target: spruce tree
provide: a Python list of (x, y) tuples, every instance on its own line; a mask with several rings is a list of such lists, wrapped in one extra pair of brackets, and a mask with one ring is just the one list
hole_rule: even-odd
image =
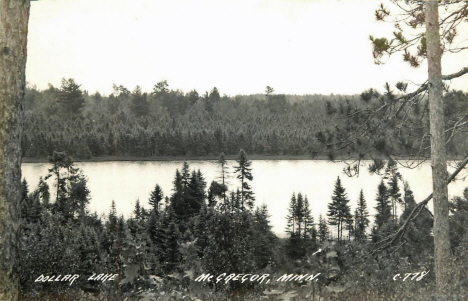
[(31, 196), (30, 196), (32, 204), (31, 203), (31, 207), (29, 215), (30, 220), (32, 223), (36, 223), (39, 222), (43, 208), (41, 204), (39, 194), (35, 193)]
[(297, 227), (296, 232), (298, 238), (302, 238), (301, 237), (303, 233), (305, 212), (304, 211), (304, 201), (303, 197), (301, 193), (298, 193), (297, 198), (296, 206), (294, 214), (295, 215), (296, 223)]
[(147, 227), (147, 229), (148, 235), (153, 244), (156, 248), (159, 246), (155, 245), (156, 242), (159, 225), (158, 224), (158, 216), (156, 212), (154, 211), (152, 211), (148, 220)]
[(185, 201), (187, 208), (187, 212), (189, 216), (192, 216), (199, 212), (201, 207), (205, 202), (206, 197), (205, 194), (206, 183), (200, 171), (197, 172), (193, 171), (190, 178), (186, 191)]
[(141, 117), (149, 114), (149, 106), (150, 105), (147, 99), (147, 95), (146, 93), (142, 93), (141, 87), (137, 85), (131, 95), (131, 105), (130, 107), (133, 113), (137, 117)]
[(367, 209), (367, 205), (366, 201), (364, 197), (363, 190), (361, 189), (358, 200), (357, 205), (355, 212), (355, 236), (356, 240), (361, 241), (365, 239), (366, 235), (365, 233), (367, 228), (369, 224), (369, 213)]
[(224, 187), (225, 185), (225, 188), (223, 194), (224, 205), (226, 205), (227, 198), (226, 197), (226, 193), (228, 189), (227, 186), (227, 180), (226, 182), (227, 176), (227, 172), (228, 174), (227, 167), (227, 161), (226, 161), (224, 152), (223, 151), (220, 155), (218, 162), (220, 166), (221, 170), (221, 182)]
[(154, 212), (157, 214), (159, 213), (159, 205), (161, 201), (162, 199), (163, 201), (164, 195), (162, 189), (157, 183), (154, 189), (150, 194), (149, 203)]
[(274, 245), (276, 241), (276, 237), (271, 230), (271, 228), (267, 206), (264, 204), (261, 206), (256, 208), (254, 215), (254, 237), (257, 237), (252, 242), (253, 246), (253, 250), (255, 258), (257, 268), (264, 269), (267, 265), (271, 263), (273, 259), (273, 255)]
[(63, 78), (61, 88), (59, 92), (59, 102), (65, 119), (72, 120), (77, 117), (81, 117), (81, 111), (85, 104), (85, 99), (79, 85), (75, 83), (74, 79), (67, 79)]
[(221, 172), (221, 183), (224, 185), (226, 185), (227, 171), (227, 163), (224, 152), (222, 152), (219, 157), (218, 162), (219, 166), (220, 164)]
[(133, 211), (136, 220), (140, 220), (142, 216), (141, 211), (142, 208), (141, 208), (139, 199), (138, 198), (135, 204), (135, 206), (134, 213)]
[(387, 188), (382, 180), (378, 187), (377, 195), (376, 198), (376, 202), (377, 204), (375, 208), (377, 212), (376, 216), (375, 217), (375, 222), (378, 228), (382, 227), (383, 225), (389, 221), (390, 221), (392, 215), (390, 201), (389, 203), (388, 197), (388, 193)]
[(189, 183), (191, 174), (189, 165), (187, 161), (185, 161), (184, 160), (183, 165), (181, 172), (181, 180), (182, 186), (184, 189), (187, 188), (187, 187)]
[(230, 198), (230, 202), (229, 200), (230, 206), (230, 211), (232, 212), (240, 210), (240, 190), (238, 189), (235, 191), (231, 191)]
[(251, 187), (248, 182), (253, 180), (251, 165), (251, 161), (249, 161), (245, 152), (243, 149), (241, 149), (238, 156), (236, 161), (238, 164), (238, 166), (234, 167), (234, 172), (237, 173), (237, 179), (239, 179), (241, 184), (241, 188), (240, 209), (245, 211), (245, 204), (249, 209), (253, 209), (255, 199), (254, 194)]
[(117, 230), (116, 229), (118, 220), (116, 207), (115, 202), (116, 201), (112, 200), (111, 207), (110, 211), (108, 215), (109, 223), (109, 228), (113, 231)]
[(325, 218), (324, 218), (321, 213), (319, 216), (318, 233), (318, 237), (320, 242), (324, 242), (328, 240), (329, 236), (329, 231), (327, 222)]
[(32, 200), (29, 196), (29, 189), (28, 184), (25, 178), (24, 178), (21, 183), (21, 199), (20, 203), (21, 207), (21, 218), (29, 222), (30, 220), (30, 212), (32, 205)]
[(297, 195), (293, 192), (288, 209), (289, 213), (287, 216), (287, 226), (286, 231), (288, 234), (287, 252), (290, 257), (296, 259), (301, 258), (305, 255), (307, 250), (315, 247), (316, 237), (316, 231), (307, 196), (303, 196), (300, 192)]
[(317, 236), (315, 225), (314, 218), (312, 214), (307, 196), (305, 196), (304, 199), (304, 206), (303, 210), (304, 220), (304, 227), (303, 238), (305, 241), (309, 241), (315, 244), (316, 240), (316, 234)]
[(290, 201), (288, 211), (289, 213), (286, 218), (287, 218), (287, 225), (286, 232), (289, 233), (290, 237), (294, 235), (296, 231), (295, 227), (297, 220), (296, 221), (297, 202), (296, 197), (294, 192), (293, 194)]
[[(424, 252), (431, 251), (433, 247), (433, 242), (431, 238), (432, 234), (433, 222), (434, 222), (432, 214), (425, 207), (418, 216), (413, 221), (409, 223), (405, 233), (404, 239), (411, 243), (404, 246), (403, 250), (404, 254), (407, 254), (409, 259), (419, 260)], [(404, 195), (405, 209), (402, 214), (400, 224), (407, 219), (416, 204), (413, 193), (408, 183), (409, 182), (404, 182)], [(451, 207), (451, 244), (452, 248), (456, 248), (456, 243), (453, 239), (455, 230), (463, 223), (454, 222), (456, 215), (454, 206)], [(455, 197), (454, 201), (460, 198)], [(465, 197), (467, 196), (465, 188)], [(464, 219), (466, 219), (466, 215), (464, 215)], [(433, 256), (431, 255), (427, 254), (427, 256)], [(466, 227), (465, 229), (462, 231), (466, 231)]]
[(177, 226), (177, 221), (176, 216), (170, 207), (167, 212), (165, 224), (167, 225), (164, 232), (164, 245), (163, 243), (164, 251), (164, 265), (166, 272), (173, 271), (179, 262), (180, 258), (179, 245), (180, 234), (179, 230)]
[(338, 177), (335, 185), (332, 197), (332, 202), (328, 204), (328, 216), (329, 224), (337, 227), (337, 240), (339, 245), (341, 243), (342, 239), (343, 228), (346, 227), (346, 222), (350, 219), (351, 215), (350, 208), (348, 204), (349, 200), (346, 193), (345, 188), (342, 186), (340, 178)]
[(403, 199), (404, 207), (404, 212), (406, 211), (408, 207), (412, 207), (411, 208), (416, 204), (414, 197), (413, 192), (410, 187), (408, 182), (406, 180), (404, 183), (404, 195)]
[(350, 241), (352, 235), (355, 235), (354, 232), (355, 227), (354, 222), (353, 215), (351, 214), (347, 216), (345, 220), (345, 228), (348, 232), (348, 241)]
[(208, 245), (208, 239), (209, 241), (207, 225), (208, 220), (213, 212), (211, 207), (210, 209), (203, 203), (199, 213), (195, 218), (195, 225), (194, 234), (196, 238), (196, 245), (198, 252), (199, 258), (203, 257), (205, 250)]
[(183, 185), (183, 182), (181, 174), (178, 169), (176, 171), (175, 178), (173, 182), (174, 187), (173, 189), (173, 193), (170, 198), (170, 202), (171, 206), (173, 209), (176, 216), (185, 216), (187, 215), (185, 206), (184, 205), (184, 201), (185, 189)]
[(404, 203), (401, 199), (401, 195), (399, 186), (399, 182), (402, 178), (400, 173), (398, 172), (397, 165), (396, 161), (390, 158), (387, 164), (384, 177), (387, 181), (387, 190), (388, 196), (392, 206), (392, 218), (395, 222), (397, 216), (396, 212), (397, 208), (396, 209), (397, 204)]
[[(150, 214), (146, 228), (149, 238), (151, 242), (151, 251), (157, 263), (163, 263), (165, 256), (165, 237), (166, 231), (169, 225), (169, 221), (166, 213), (164, 210), (157, 214), (153, 210)], [(168, 206), (167, 211), (171, 210), (173, 215), (172, 209)]]
[(48, 208), (49, 206), (50, 198), (49, 185), (44, 180), (41, 175), (40, 179), (39, 177), (39, 182), (37, 190), (38, 190), (39, 194), (40, 197), (45, 208)]

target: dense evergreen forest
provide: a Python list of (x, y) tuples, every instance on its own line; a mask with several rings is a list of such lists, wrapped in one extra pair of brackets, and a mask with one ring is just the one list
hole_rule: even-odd
[[(313, 209), (306, 195), (292, 192), (287, 215), (287, 237), (281, 239), (272, 234), (267, 206), (256, 206), (254, 188), (250, 184), (252, 177), (251, 163), (244, 150), (239, 150), (234, 169), (240, 188), (233, 190), (224, 183), (226, 163), (224, 153), (219, 158), (219, 180), (207, 184), (201, 170), (192, 170), (186, 162), (175, 172), (172, 192), (164, 192), (157, 182), (147, 200), (138, 201), (130, 218), (124, 218), (113, 203), (106, 216), (88, 212), (87, 206), (90, 200), (87, 178), (66, 153), (55, 152), (49, 157), (50, 171), (42, 177), (36, 190), (29, 192), (28, 183), (23, 179), (21, 210), (21, 281), (23, 300), (286, 300), (431, 300), (434, 287), (433, 261), (432, 214), (426, 209), (411, 220), (405, 232), (391, 247), (379, 248), (379, 243), (400, 226), (416, 205), (409, 183), (400, 175), (395, 161), (389, 160), (385, 164), (375, 198), (377, 215), (369, 217), (367, 202), (362, 193), (354, 200), (349, 198), (339, 176), (336, 181), (328, 203), (328, 213), (315, 221), (312, 214)], [(468, 257), (468, 187), (463, 196), (455, 197), (451, 203), (451, 245), (454, 256), (453, 279), (459, 289), (453, 292), (453, 300), (466, 300)], [(227, 281), (225, 276), (232, 274), (270, 275), (268, 282), (231, 280)], [(62, 277), (68, 274), (81, 275), (72, 285), (69, 281), (35, 281), (40, 275)], [(115, 279), (104, 281), (87, 279), (93, 274), (118, 274)], [(201, 281), (199, 277), (208, 273), (216, 277), (211, 281)], [(312, 281), (306, 281), (306, 274), (319, 275)], [(223, 273), (227, 273), (219, 283), (215, 279)], [(47, 184), (47, 179), (52, 180), (52, 187)]]
[[(194, 90), (187, 93), (177, 90), (170, 90), (166, 81), (158, 82), (150, 93), (143, 92), (138, 86), (132, 91), (122, 86), (114, 86), (114, 92), (107, 97), (97, 93), (90, 95), (72, 79), (63, 79), (60, 89), (51, 85), (41, 92), (33, 88), (27, 89), (25, 100), (25, 129), (22, 144), (23, 156), (45, 160), (54, 150), (65, 151), (76, 159), (90, 159), (100, 157), (113, 157), (152, 158), (168, 156), (187, 157), (216, 157), (222, 152), (233, 158), (241, 148), (251, 155), (265, 156), (273, 155), (333, 158), (338, 155), (357, 157), (366, 152), (363, 142), (353, 147), (334, 147), (334, 139), (350, 131), (347, 127), (350, 114), (378, 103), (370, 100), (377, 91), (366, 92), (361, 95), (344, 96), (338, 95), (307, 95), (303, 96), (275, 94), (273, 88), (267, 87), (265, 94), (229, 97), (214, 88), (202, 95)], [(445, 96), (447, 118), (466, 109), (468, 95), (462, 92), (452, 91)], [(466, 139), (454, 137), (446, 147), (451, 157), (463, 156), (468, 148)], [(392, 154), (411, 155), (418, 151), (419, 145), (400, 145), (392, 140)], [(427, 111), (427, 101), (423, 101), (412, 109), (414, 116), (423, 116), (417, 123), (427, 125), (427, 115), (419, 113)], [(423, 156), (429, 154), (426, 150), (417, 154)], [(378, 155), (375, 149), (370, 154)], [(374, 144), (384, 143), (377, 140)]]

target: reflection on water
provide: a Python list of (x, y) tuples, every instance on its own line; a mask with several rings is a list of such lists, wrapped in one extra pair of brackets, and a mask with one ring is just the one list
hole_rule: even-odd
[[(252, 171), (254, 178), (252, 185), (256, 198), (256, 205), (266, 203), (268, 207), (274, 232), (280, 235), (284, 234), (288, 204), (293, 192), (307, 194), (311, 206), (312, 212), (318, 222), (319, 213), (325, 215), (327, 211), (327, 204), (330, 200), (336, 178), (340, 177), (351, 201), (352, 213), (355, 207), (360, 190), (363, 189), (371, 215), (374, 214), (374, 200), (378, 184), (382, 178), (376, 175), (371, 175), (363, 168), (359, 177), (348, 178), (342, 171), (345, 164), (319, 160), (258, 160), (252, 162)], [(119, 161), (93, 162), (76, 163), (88, 178), (88, 187), (91, 192), (90, 211), (96, 211), (107, 215), (112, 200), (115, 200), (118, 211), (126, 216), (130, 216), (137, 198), (147, 208), (149, 195), (156, 183), (160, 185), (166, 195), (170, 195), (176, 168), (181, 169), (183, 161), (167, 161), (163, 162), (137, 161), (129, 162)], [(400, 169), (404, 179), (408, 181), (418, 202), (431, 193), (431, 169), (429, 163), (424, 163), (419, 169)], [(50, 165), (43, 163), (26, 163), (22, 165), (23, 175), (29, 183), (30, 191), (36, 188), (40, 176), (45, 176)], [(205, 177), (208, 186), (213, 180), (219, 180), (220, 169), (216, 161), (188, 161), (192, 169), (200, 169)], [(450, 196), (461, 195), (464, 188), (468, 183), (461, 180), (449, 185), (449, 192)], [(228, 161), (231, 173), (228, 179), (229, 189), (237, 189), (238, 181), (232, 173), (235, 161)]]

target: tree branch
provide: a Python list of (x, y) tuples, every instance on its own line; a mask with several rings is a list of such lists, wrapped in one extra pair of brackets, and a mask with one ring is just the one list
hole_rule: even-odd
[(468, 73), (468, 67), (464, 67), (464, 68), (457, 72), (449, 75), (442, 75), (442, 80), (450, 80), (456, 78), (457, 78), (464, 75), (464, 74)]
[[(408, 100), (416, 96), (422, 92), (427, 90), (428, 86), (427, 82), (426, 82), (420, 86), (417, 90), (409, 94), (400, 97), (395, 100), (395, 101), (402, 100), (403, 102), (398, 110), (395, 115), (399, 114), (406, 104)], [(442, 80), (451, 80), (455, 78), (457, 78), (464, 75), (464, 74), (468, 73), (468, 67), (464, 67), (464, 68), (457, 72), (452, 74), (446, 75), (442, 75)]]
[[(384, 250), (389, 247), (400, 238), (403, 236), (410, 222), (416, 219), (416, 218), (427, 204), (432, 198), (433, 194), (432, 193), (422, 201), (415, 206), (407, 218), (402, 226), (393, 234), (388, 236), (376, 244), (380, 244), (380, 246), (371, 251), (368, 255), (373, 255)], [(458, 167), (450, 176), (447, 181), (447, 185), (455, 179), (455, 178), (468, 163), (468, 157), (462, 161)]]

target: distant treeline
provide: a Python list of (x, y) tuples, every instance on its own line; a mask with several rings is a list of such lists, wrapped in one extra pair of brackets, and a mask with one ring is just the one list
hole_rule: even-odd
[[(42, 91), (32, 88), (27, 89), (25, 104), (25, 130), (23, 140), (23, 157), (45, 158), (55, 150), (65, 151), (76, 159), (111, 156), (151, 157), (166, 156), (218, 156), (222, 151), (227, 155), (236, 155), (239, 149), (245, 149), (250, 155), (331, 156), (331, 151), (324, 146), (323, 133), (333, 133), (337, 126), (346, 122), (342, 117), (349, 108), (362, 108), (364, 105), (360, 95), (347, 96), (337, 95), (307, 95), (303, 96), (275, 94), (272, 88), (268, 87), (265, 94), (229, 97), (221, 95), (216, 87), (202, 95), (195, 90), (185, 93), (178, 90), (169, 90), (167, 82), (163, 81), (155, 85), (152, 93), (144, 93), (138, 85), (132, 92), (123, 86), (114, 86), (114, 92), (107, 97), (97, 93), (90, 95), (71, 79), (63, 79), (60, 89), (50, 85), (48, 89)], [(448, 148), (449, 154), (456, 157), (462, 149), (467, 149), (464, 140), (453, 139)], [(459, 104), (467, 105), (466, 94), (452, 98), (458, 105), (449, 107), (458, 108)], [(347, 150), (351, 155), (359, 150)]]

